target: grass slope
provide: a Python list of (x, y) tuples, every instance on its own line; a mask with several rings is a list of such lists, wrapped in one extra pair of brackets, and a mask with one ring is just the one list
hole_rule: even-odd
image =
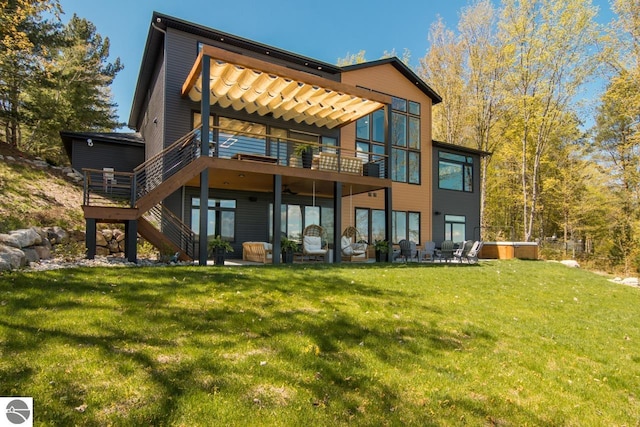
[[(32, 226), (49, 226), (58, 225), (68, 229), (82, 228), (84, 222), (81, 208), (83, 196), (83, 191), (81, 185), (74, 184), (65, 179), (61, 173), (51, 170), (42, 170), (20, 161), (9, 162), (5, 160), (0, 162), (0, 228), (0, 232), (5, 233), (11, 230)], [(0, 152), (4, 155), (13, 155), (16, 159), (21, 159), (21, 154), (15, 150), (7, 152), (8, 146), (0, 143)]]
[(637, 318), (640, 290), (615, 284), (591, 273), (547, 262), (497, 261), (474, 266), (366, 265), (211, 268), (185, 267), (78, 269), (39, 273), (15, 272), (0, 276), (0, 395), (34, 396), (36, 425), (467, 425), (636, 425), (640, 419), (640, 328)]

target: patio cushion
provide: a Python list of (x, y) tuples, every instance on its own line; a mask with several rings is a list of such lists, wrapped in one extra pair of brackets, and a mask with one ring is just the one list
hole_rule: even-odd
[(347, 256), (349, 256), (353, 255), (353, 248), (351, 243), (351, 239), (347, 236), (342, 236), (341, 241), (341, 245), (342, 253)]
[(304, 246), (306, 254), (325, 254), (327, 251), (321, 247), (322, 241), (320, 236), (304, 236)]

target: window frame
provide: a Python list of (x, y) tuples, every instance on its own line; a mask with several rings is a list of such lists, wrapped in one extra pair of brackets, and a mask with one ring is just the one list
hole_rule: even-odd
[[(214, 220), (214, 227), (212, 236), (220, 235), (222, 239), (232, 243), (236, 243), (237, 230), (236, 223), (237, 199), (219, 198), (208, 198), (208, 216), (213, 212)], [(190, 205), (190, 213), (191, 229), (199, 240), (200, 197), (195, 195), (191, 196)], [(233, 236), (230, 237), (223, 234), (223, 225), (225, 213), (232, 213), (233, 223), (232, 230)], [(230, 203), (234, 206), (223, 206), (227, 203)], [(194, 215), (197, 214), (197, 220), (194, 222)], [(207, 238), (208, 239), (210, 235), (208, 233)], [(209, 224), (209, 216), (207, 219)]]
[[(441, 190), (445, 190), (469, 193), (474, 193), (474, 169), (475, 165), (474, 158), (471, 156), (448, 152), (449, 151), (438, 151), (438, 188)], [(451, 180), (447, 180), (443, 179), (442, 171), (446, 167), (457, 166), (460, 166), (459, 179), (455, 189), (454, 187), (442, 185)]]
[[(421, 165), (422, 150), (421, 135), (421, 107), (420, 103), (402, 98), (392, 97), (392, 119), (390, 124), (392, 137), (391, 170), (391, 177), (392, 181), (397, 182), (407, 183), (411, 185), (420, 185), (422, 172)], [(402, 132), (398, 133), (393, 127), (399, 125), (403, 126)], [(403, 163), (405, 165), (396, 167), (397, 162)], [(404, 151), (404, 157), (398, 154), (399, 151)], [(409, 160), (413, 158), (417, 158), (418, 162)], [(404, 162), (399, 158), (403, 157)], [(401, 116), (405, 120), (400, 120)]]
[[(466, 215), (444, 214), (444, 240), (451, 240), (457, 243), (466, 241)], [(463, 233), (461, 240), (453, 240), (454, 229), (454, 225), (462, 225), (462, 229)]]

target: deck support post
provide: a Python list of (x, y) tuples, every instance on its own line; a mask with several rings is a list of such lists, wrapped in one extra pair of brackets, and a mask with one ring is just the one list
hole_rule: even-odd
[(343, 187), (342, 182), (336, 181), (334, 183), (334, 234), (333, 238), (334, 242), (333, 261), (335, 263), (340, 263), (342, 259), (341, 252), (342, 215), (342, 199)]
[(125, 256), (129, 262), (137, 263), (137, 220), (125, 220)]
[(272, 220), (273, 226), (273, 240), (272, 263), (276, 265), (280, 264), (281, 244), (281, 237), (282, 223), (280, 214), (282, 202), (282, 175), (274, 175), (273, 180), (273, 216)]
[[(201, 110), (201, 149), (200, 154), (203, 158), (209, 156), (210, 126), (209, 128), (210, 105), (210, 57), (203, 54), (202, 61), (202, 87)], [(199, 243), (199, 266), (207, 266), (208, 250), (208, 200), (209, 196), (208, 181), (208, 169), (204, 169), (200, 174), (200, 202)], [(216, 147), (216, 152), (220, 147)]]
[(86, 254), (87, 259), (94, 259), (96, 254), (96, 231), (97, 233), (96, 224), (96, 219), (90, 218), (86, 218), (86, 232), (85, 241), (87, 252), (87, 256)]

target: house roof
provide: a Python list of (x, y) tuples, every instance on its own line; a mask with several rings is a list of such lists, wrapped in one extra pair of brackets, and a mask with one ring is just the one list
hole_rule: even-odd
[(263, 44), (204, 26), (159, 13), (154, 11), (152, 18), (133, 101), (128, 125), (133, 129), (137, 124), (152, 77), (157, 60), (162, 51), (164, 35), (164, 31), (168, 28), (172, 28), (209, 39), (218, 41), (234, 50), (254, 52), (259, 55), (274, 58), (296, 66), (297, 70), (338, 80), (340, 73), (356, 69), (376, 66), (388, 63), (392, 65), (421, 90), (431, 98), (434, 104), (441, 102), (441, 97), (404, 64), (397, 58), (386, 58), (381, 60), (341, 67), (296, 54), (271, 46)]
[(433, 146), (450, 150), (469, 154), (476, 155), (483, 157), (492, 155), (493, 153), (485, 151), (467, 147), (459, 145), (447, 143), (440, 141), (433, 140), (432, 143)]
[(218, 30), (183, 20), (154, 11), (152, 18), (144, 51), (128, 124), (130, 128), (135, 128), (136, 122), (144, 103), (145, 96), (150, 84), (156, 61), (162, 51), (164, 32), (168, 27), (206, 38), (223, 42), (225, 45), (286, 61), (310, 72), (315, 73), (321, 72), (330, 75), (338, 75), (342, 69), (334, 65), (292, 53), (288, 51), (250, 40)]
[(418, 88), (429, 97), (430, 97), (434, 105), (442, 102), (442, 98), (428, 85), (404, 63), (398, 57), (391, 57), (368, 62), (360, 63), (342, 67), (342, 70), (347, 72), (353, 70), (363, 69), (386, 64), (390, 64), (395, 68)]
[(60, 134), (65, 150), (69, 159), (72, 160), (73, 144), (72, 145), (73, 140), (84, 140), (88, 142), (93, 141), (105, 142), (118, 144), (138, 146), (144, 147), (144, 140), (140, 134), (141, 133), (121, 133), (113, 132), (109, 133), (91, 132), (73, 132), (61, 131)]

